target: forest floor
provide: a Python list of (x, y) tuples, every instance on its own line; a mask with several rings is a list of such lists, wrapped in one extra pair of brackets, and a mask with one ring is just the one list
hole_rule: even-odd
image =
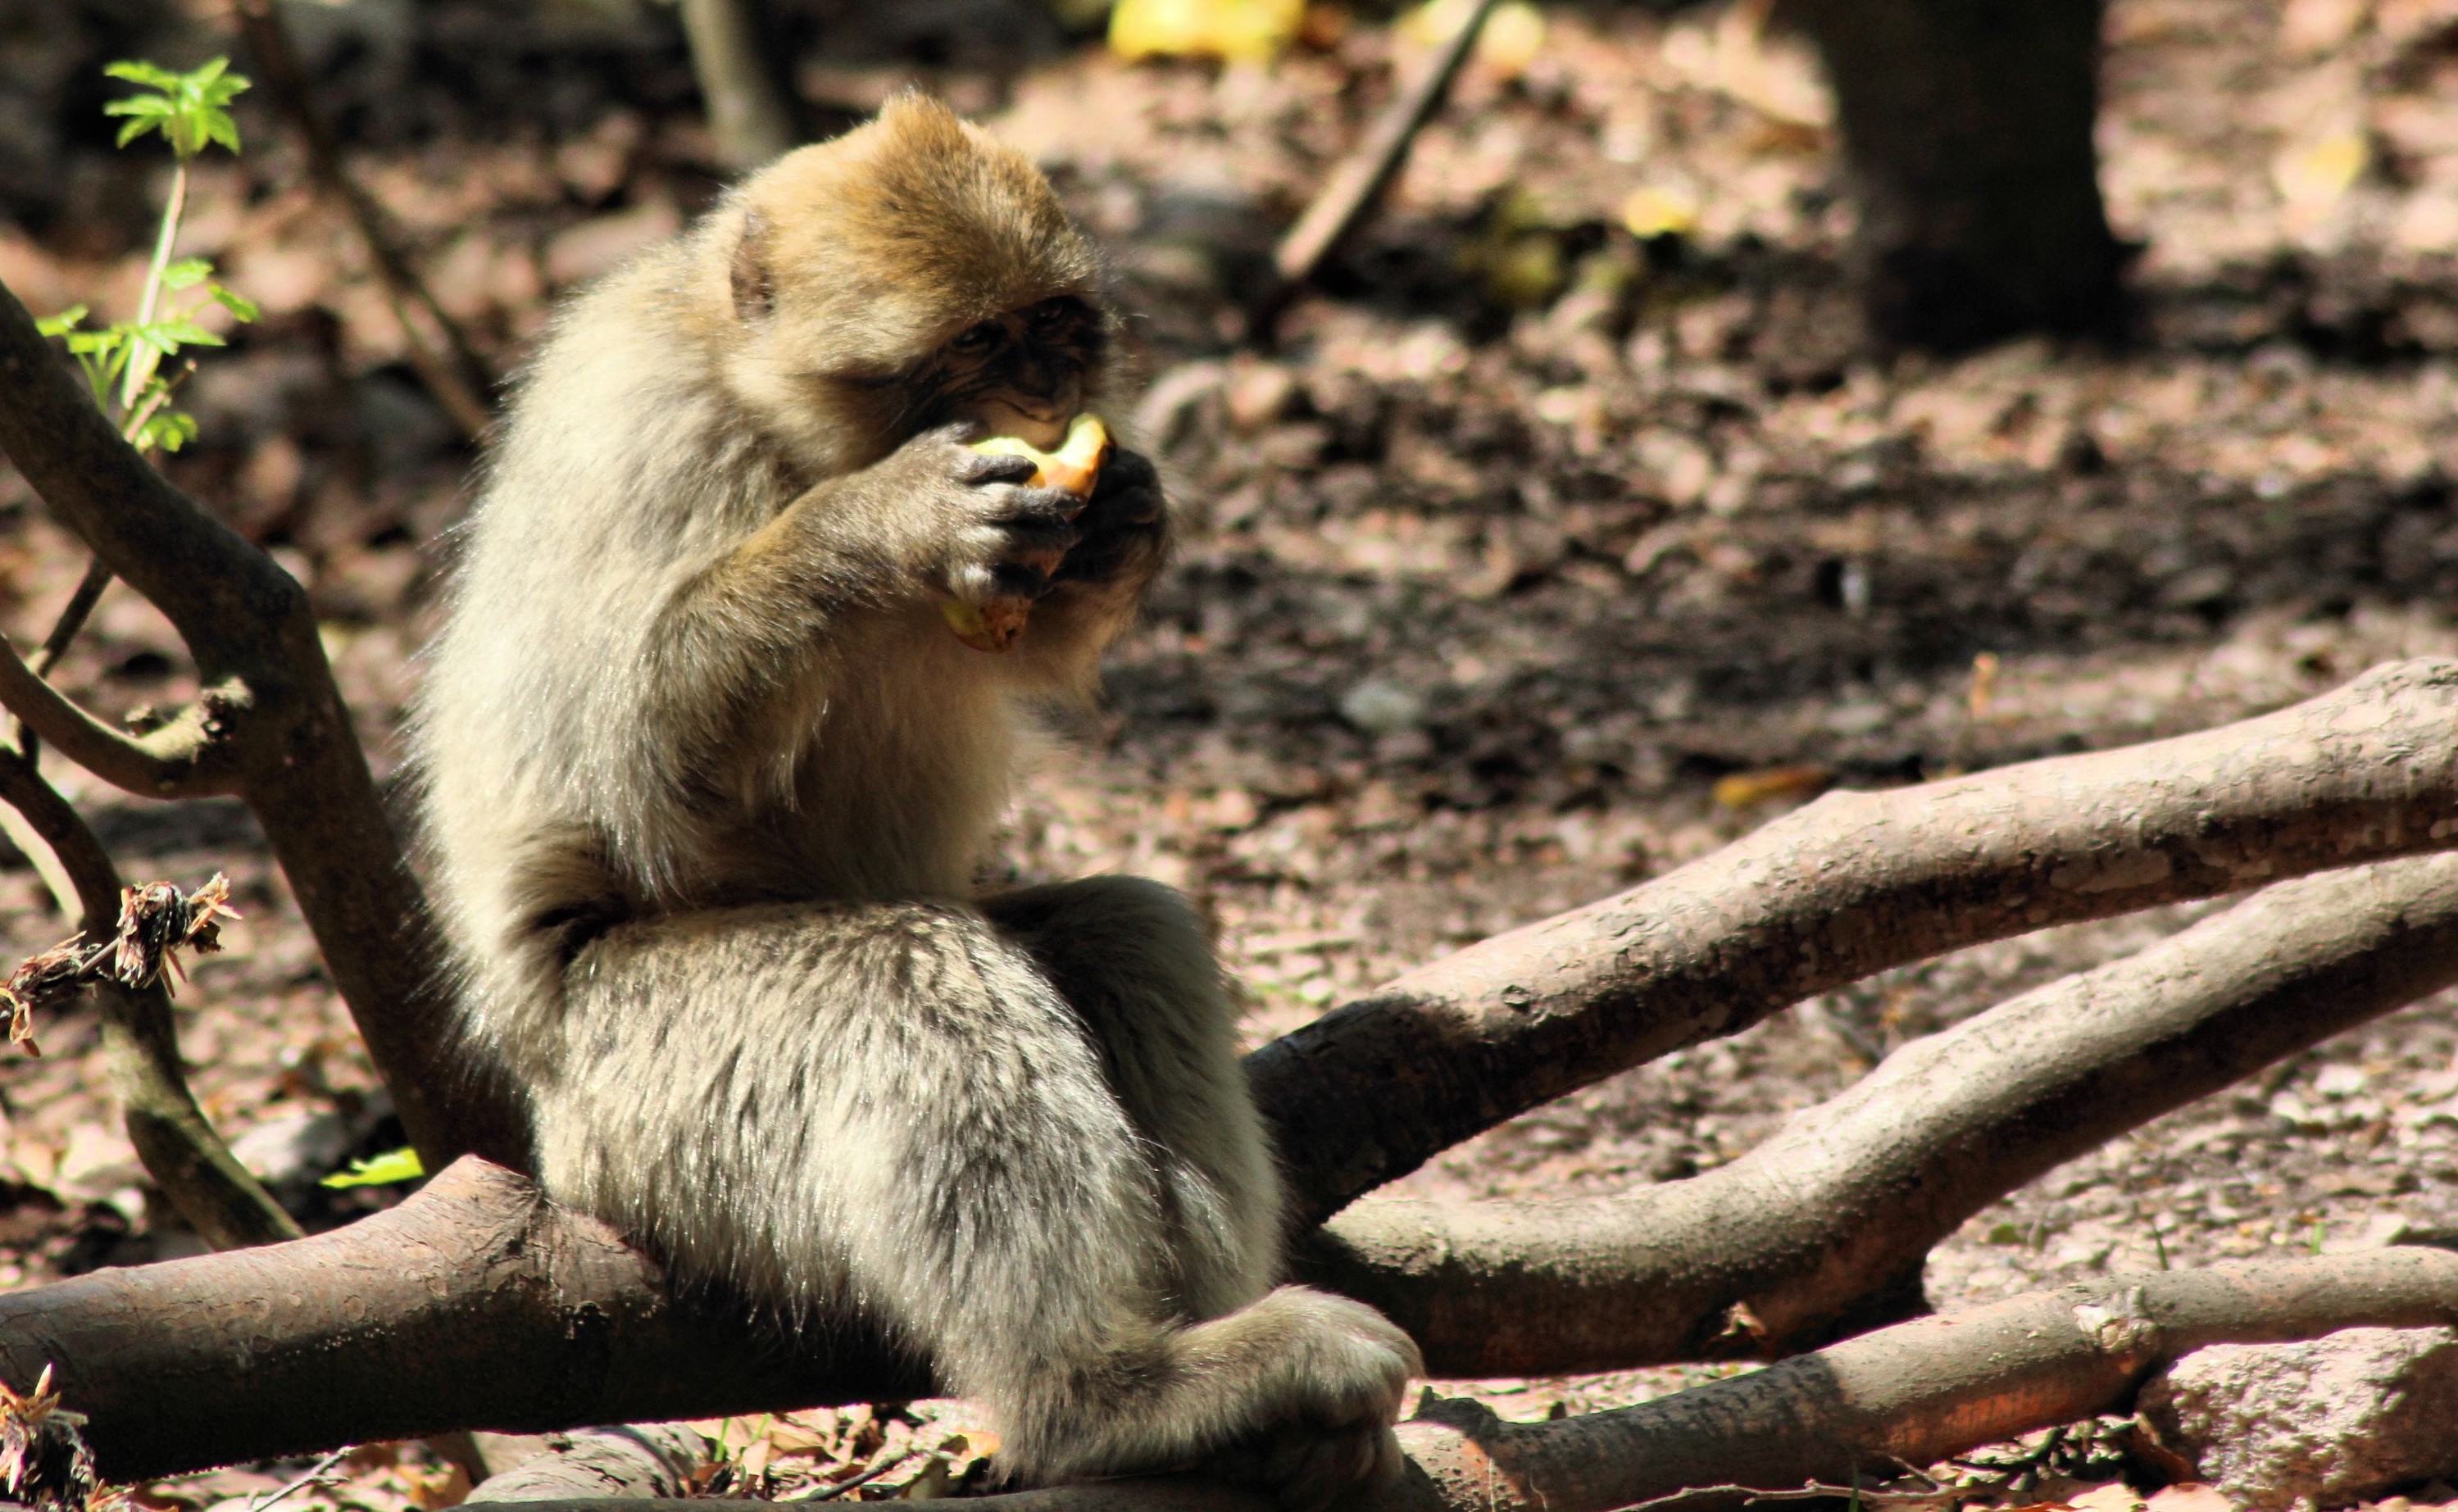
[[(1237, 339), (1268, 244), (1386, 93), (1397, 41), (1370, 23), (1269, 69), (1120, 63), (1029, 11), (981, 4), (804, 7), (829, 43), (798, 78), (811, 102), (858, 113), (909, 81), (936, 89), (1034, 152), (1116, 259), (1142, 375), (1121, 404), (1174, 474), (1183, 538), (1147, 616), (1112, 657), (1106, 712), (1026, 786), (992, 879), (1134, 870), (1188, 889), (1216, 922), (1260, 1043), (1417, 962), (1696, 860), (1827, 786), (1877, 787), (2206, 727), (2309, 696), (2385, 658), (2458, 651), (2458, 2), (2114, 0), (2101, 139), (2112, 219), (2137, 242), (2138, 339), (2121, 351), (2025, 341), (1953, 362), (1857, 357), (1837, 265), (1848, 221), (1815, 71), (1752, 7), (1549, 9), (1532, 55), (1481, 60), (1420, 145), (1389, 205), (1260, 356)], [(669, 10), (622, 4), (348, 1), (292, 8), (356, 167), (403, 225), (440, 299), (509, 372), (560, 293), (685, 221), (719, 190)], [(202, 435), (170, 472), (307, 584), (379, 775), (398, 769), (402, 714), (475, 459), (416, 381), (349, 230), (310, 195), (295, 144), (244, 99), (245, 156), (207, 160), (183, 243), (265, 308), (186, 388)], [(1970, 1221), (1930, 1258), (1927, 1294), (1944, 1309), (2107, 1272), (2385, 1242), (2404, 1229), (2458, 1228), (2458, 1004), (2439, 999), (2391, 1016), (2052, 1172)], [(1903, 1043), (2053, 977), (2133, 950), (2206, 910), (2191, 908), (2022, 938), (1897, 971), (1597, 1086), (1456, 1149), (1403, 1183), (1425, 1195), (1572, 1194), (1677, 1179), (1727, 1161)], [(368, 1066), (249, 818), (233, 804), (152, 805), (52, 763), (135, 880), (227, 873), (244, 917), (181, 996), (184, 1043), (208, 1111), (312, 1223), (334, 1223), (390, 1198), (322, 1191), (315, 1179), (394, 1140)], [(129, 33), (131, 10), (44, 0), (24, 35), (1, 30), (0, 279), (39, 313), (80, 301), (129, 314), (166, 172), (152, 151), (110, 151), (95, 66), (135, 50), (185, 66), (232, 46), (203, 1)], [(191, 1252), (118, 1133), (88, 1016), (40, 1025), (45, 1058), (0, 1065), (0, 1286)], [(178, 641), (147, 604), (115, 587), (62, 673), (70, 691), (112, 714), (176, 704), (194, 685)], [(83, 559), (10, 474), (0, 480), (0, 630), (38, 638)], [(929, 1434), (893, 1414), (757, 1428), (770, 1489)], [(1718, 1369), (1444, 1386), (1520, 1419), (1634, 1401)], [(296, 1501), (393, 1508), (451, 1499), (430, 1459), (379, 1449)], [(27, 954), (67, 931), (35, 875), (14, 857), (0, 874), (0, 948)], [(150, 1500), (190, 1505), (269, 1492), (293, 1472), (269, 1466), (158, 1486)]]

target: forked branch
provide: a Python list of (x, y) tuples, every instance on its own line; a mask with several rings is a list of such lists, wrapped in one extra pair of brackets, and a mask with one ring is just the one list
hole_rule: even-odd
[(431, 919), (385, 813), (322, 648), (307, 595), (270, 558), (186, 498), (122, 440), (67, 371), (16, 298), (0, 289), (0, 445), (51, 508), (111, 570), (168, 615), (194, 655), (207, 696), (191, 714), (198, 726), (130, 738), (75, 711), (23, 666), (0, 657), (0, 684), (14, 691), (8, 700), (46, 740), (156, 793), (165, 773), (128, 749), (131, 742), (148, 757), (211, 754), (214, 776), (184, 790), (237, 792), (255, 813), (415, 1146), (434, 1169), (473, 1149), (517, 1164), (527, 1158), (527, 1136), (518, 1106), (449, 1046), (448, 995)]
[[(1477, 946), (1253, 1057), (1262, 1111), (1280, 1126), (1293, 1188), (1320, 1203), (1436, 1137), (1464, 1137), (1547, 1096), (1896, 962), (2027, 928), (2230, 890), (2249, 880), (2446, 844), (2458, 796), (2458, 666), (2422, 661), (2386, 668), (2312, 703), (2226, 729), (2103, 755), (2041, 762), (1917, 790), (1826, 801), (1633, 894)], [(0, 1296), (0, 1379), (55, 1357), (105, 1452), (156, 1470), (475, 1425), (531, 1430), (890, 1397), (916, 1389), (915, 1367), (898, 1364), (855, 1326), (812, 1330), (794, 1351), (713, 1307), (683, 1326), (654, 1268), (587, 1221), (550, 1210), (511, 1176), (470, 1166), (373, 1224), (298, 1244)], [(1813, 1227), (1801, 1244), (1778, 1232), (1677, 1308), (1599, 1315), (1618, 1357), (1662, 1357), (1695, 1324), (1754, 1296), (1793, 1331), (1853, 1298), (1802, 1283), (1831, 1235)], [(2327, 922), (2354, 931), (2310, 979), (2264, 970), (2237, 1007), (2343, 983), (2366, 1013), (2427, 989), (2436, 956), (2391, 949), (2440, 940), (2441, 882), (2420, 899), (2343, 909)], [(207, 1319), (265, 1295), (303, 1300), (279, 1315), (150, 1333), (124, 1328), (126, 1316)], [(1509, 1348), (1592, 1356), (1555, 1315)], [(1890, 1274), (1900, 1249), (1829, 1255), (1853, 1285)], [(1430, 1287), (1414, 1320), (1444, 1350), (1465, 1337)], [(1885, 1245), (1975, 1200), (1971, 1188), (1949, 1188)], [(1370, 1261), (1358, 1289), (1399, 1288), (1411, 1263)], [(553, 1234), (592, 1234), (585, 1267), (560, 1269)], [(2259, 1019), (2274, 1054), (2306, 1042), (2274, 1016)], [(1930, 1170), (1919, 1145), (1911, 1170), (1876, 1168), (1877, 1188)], [(2099, 1064), (2112, 1080), (2140, 1072), (2120, 1046)], [(478, 1381), (451, 1363), (483, 1347), (491, 1360)], [(2076, 1116), (2099, 1108), (2089, 1084), (2060, 1106)], [(2227, 1022), (2226, 984), (2214, 982), (2210, 1025)], [(2217, 1029), (2175, 1029), (2187, 1049)], [(1467, 1285), (1462, 1318), (1486, 1306)], [(446, 1363), (404, 1371), (405, 1357)]]
[[(2414, 1327), (2458, 1323), (2458, 1253), (2408, 1247), (2325, 1259), (2245, 1264), (2110, 1278), (1891, 1327), (1752, 1374), (1699, 1386), (1629, 1408), (1535, 1423), (1506, 1422), (1470, 1400), (1431, 1400), (1398, 1434), (1411, 1463), (1400, 1485), (1357, 1506), (1356, 1512), (1595, 1512), (1669, 1502), (1687, 1509), (1733, 1505), (1735, 1488), (1778, 1492), (1811, 1484), (1848, 1485), (1864, 1473), (1886, 1477), (2023, 1433), (2124, 1408), (2155, 1367), (2208, 1344), (2302, 1340), (2350, 1327)], [(984, 1498), (968, 1504), (979, 1512), (1268, 1512), (1271, 1502), (1225, 1487), (1177, 1479), (1075, 1486)], [(520, 1502), (528, 1512), (753, 1512), (773, 1502), (601, 1500)]]
[(211, 690), (175, 719), (142, 735), (133, 735), (104, 724), (45, 680), (4, 638), (0, 638), (0, 702), (29, 729), (67, 756), (128, 792), (154, 798), (206, 797), (238, 791), (238, 767), (221, 737), (234, 694), (230, 690)]
[(2458, 846), (2458, 662), (2421, 660), (2384, 665), (2330, 694), (2266, 716), (2142, 746), (2044, 760), (1894, 791), (1831, 795), (1684, 868), (1614, 897), (1493, 938), (1418, 970), (1254, 1053), (1249, 1067), (1282, 1150), (1302, 1154), (1290, 1182), (1298, 1214), (1314, 1223), (1461, 1140), (1573, 1089), (1690, 1044), (1735, 1032), (1789, 1005), (1898, 964), (2035, 929), (2221, 894), (2329, 868)]
[(2439, 855), (2324, 874), (2275, 886), (2136, 955), (2046, 985), (1904, 1047), (1843, 1095), (1795, 1115), (1776, 1135), (1732, 1163), (1696, 1177), (1594, 1200), (1448, 1204), (1371, 1197), (1332, 1220), (1302, 1259), (1309, 1279), (1375, 1303), (1417, 1338), (1437, 1375), (1473, 1377), (1624, 1367), (1677, 1359), (1787, 1353), (1919, 1301), (1918, 1269), (1933, 1245), (1991, 1201), (2114, 1137), (2343, 1030), (2458, 982), (2458, 856)]

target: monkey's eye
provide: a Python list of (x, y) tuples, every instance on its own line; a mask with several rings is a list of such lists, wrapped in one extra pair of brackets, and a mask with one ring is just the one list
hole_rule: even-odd
[(1036, 329), (1045, 331), (1073, 322), (1084, 313), (1084, 306), (1076, 300), (1062, 297), (1042, 301), (1026, 312), (1027, 321)]
[(961, 355), (971, 356), (987, 352), (1002, 339), (1004, 332), (995, 321), (984, 321), (963, 331), (948, 342), (948, 350)]

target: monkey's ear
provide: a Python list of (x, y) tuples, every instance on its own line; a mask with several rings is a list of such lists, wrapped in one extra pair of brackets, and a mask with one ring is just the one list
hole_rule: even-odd
[(742, 230), (731, 262), (730, 277), (733, 302), (738, 318), (747, 321), (763, 320), (772, 312), (774, 300), (773, 278), (767, 264), (765, 244), (769, 221), (762, 212), (755, 208), (745, 215)]

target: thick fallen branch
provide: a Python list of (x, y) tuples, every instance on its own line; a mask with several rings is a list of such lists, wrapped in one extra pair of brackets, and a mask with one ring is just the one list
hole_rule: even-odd
[[(322, 649), (307, 595), (265, 555), (182, 495), (121, 439), (69, 373), (14, 296), (0, 288), (0, 446), (53, 511), (109, 568), (168, 615), (193, 653), (206, 695), (174, 726), (194, 735), (181, 758), (223, 775), (213, 786), (242, 795), (257, 817), (412, 1140), (434, 1170), (467, 1150), (518, 1163), (528, 1141), (516, 1106), (470, 1070), (449, 1041), (448, 998), (431, 921), (385, 814)], [(14, 679), (10, 707), (52, 740), (86, 738), (101, 762), (128, 753), (46, 701), (38, 680)], [(161, 769), (135, 761), (120, 776), (156, 780)]]
[(2029, 930), (2229, 892), (2318, 870), (2458, 846), (2458, 663), (2413, 660), (2381, 667), (2330, 694), (2270, 715), (2143, 746), (2045, 760), (1890, 792), (1833, 794), (1702, 860), (1624, 894), (1491, 939), (1431, 964), (1257, 1051), (1248, 1062), (1258, 1094), (1292, 1161), (1291, 1192), (1299, 1216), (1315, 1223), (1465, 1138), (1575, 1088), (1687, 1045), (1735, 1032), (1784, 1006), (1892, 966)]
[[(2323, 698), (2234, 727), (2099, 756), (2063, 758), (1897, 793), (1830, 798), (1632, 894), (1476, 946), (1252, 1057), (1262, 1109), (1280, 1126), (1293, 1188), (1321, 1212), (1446, 1143), (1676, 1045), (1742, 1026), (1783, 1004), (1905, 960), (2032, 927), (2230, 890), (2260, 879), (2448, 844), (2458, 810), (2458, 665), (2415, 661), (2380, 670)], [(912, 1389), (913, 1372), (871, 1376), (875, 1347), (819, 1336), (801, 1355), (712, 1379), (711, 1360), (757, 1349), (739, 1325), (603, 1329), (588, 1319), (669, 1315), (652, 1266), (608, 1248), (580, 1284), (528, 1285), (523, 1233), (544, 1222), (527, 1187), (501, 1175), (453, 1200), (489, 1217), (463, 1236), (399, 1318), (371, 1292), (358, 1313), (268, 1307), (244, 1337), (126, 1322), (321, 1293), (331, 1239), (186, 1263), (171, 1299), (155, 1298), (152, 1271), (0, 1298), (0, 1378), (20, 1379), (55, 1357), (115, 1474), (124, 1454), (153, 1469), (473, 1426), (534, 1430), (888, 1397)], [(450, 1373), (403, 1372), (404, 1357), (455, 1358), (458, 1318), (483, 1312), (496, 1357), (480, 1386)], [(585, 1398), (568, 1396), (558, 1363), (572, 1335), (592, 1336)], [(1684, 1306), (1707, 1317), (1772, 1283), (1744, 1277), (1738, 1291)], [(1616, 1349), (1662, 1352), (1636, 1329)], [(386, 1223), (419, 1221), (424, 1192)]]
[[(2325, 1259), (2248, 1264), (2112, 1278), (1896, 1326), (1739, 1377), (1710, 1383), (1634, 1407), (1539, 1423), (1505, 1422), (1472, 1401), (1434, 1401), (1398, 1431), (1412, 1466), (1401, 1484), (1352, 1512), (1609, 1512), (1702, 1487), (1785, 1490), (1808, 1483), (1849, 1484), (1858, 1471), (1888, 1477), (1989, 1442), (2124, 1407), (2156, 1366), (2209, 1343), (2294, 1341), (2357, 1326), (2409, 1327), (2458, 1323), (2458, 1254), (2428, 1249), (2396, 1249)], [(1231, 1490), (1181, 1481), (1149, 1481), (1062, 1488), (986, 1498), (968, 1504), (981, 1512), (1260, 1512), (1270, 1503)], [(773, 1502), (706, 1501), (536, 1501), (525, 1512), (748, 1512)], [(1703, 1507), (1733, 1501), (1729, 1492), (1677, 1504)]]
[(741, 1325), (738, 1309), (671, 1300), (654, 1272), (607, 1227), (548, 1204), (520, 1177), (470, 1158), (441, 1173), (408, 1203), (344, 1229), (286, 1244), (90, 1274), (0, 1297), (0, 1380), (30, 1382), (51, 1361), (108, 1475), (121, 1481), (200, 1466), (474, 1426), (518, 1431), (757, 1411), (783, 1404), (919, 1397), (929, 1391), (928, 1376), (853, 1323), (841, 1322), (799, 1352)]
[(1448, 1204), (1371, 1198), (1334, 1219), (1302, 1258), (1308, 1278), (1377, 1304), (1418, 1339), (1435, 1374), (1467, 1377), (1611, 1368), (1718, 1355), (1781, 1354), (1878, 1320), (1871, 1311), (1918, 1300), (1918, 1268), (1932, 1246), (1989, 1202), (2114, 1136), (2356, 1025), (2458, 982), (2458, 856), (2430, 856), (2284, 882), (2133, 957), (2054, 983), (1901, 1049), (1847, 1092), (1795, 1116), (1778, 1134), (1730, 1164), (1691, 1179), (1587, 1201)]

